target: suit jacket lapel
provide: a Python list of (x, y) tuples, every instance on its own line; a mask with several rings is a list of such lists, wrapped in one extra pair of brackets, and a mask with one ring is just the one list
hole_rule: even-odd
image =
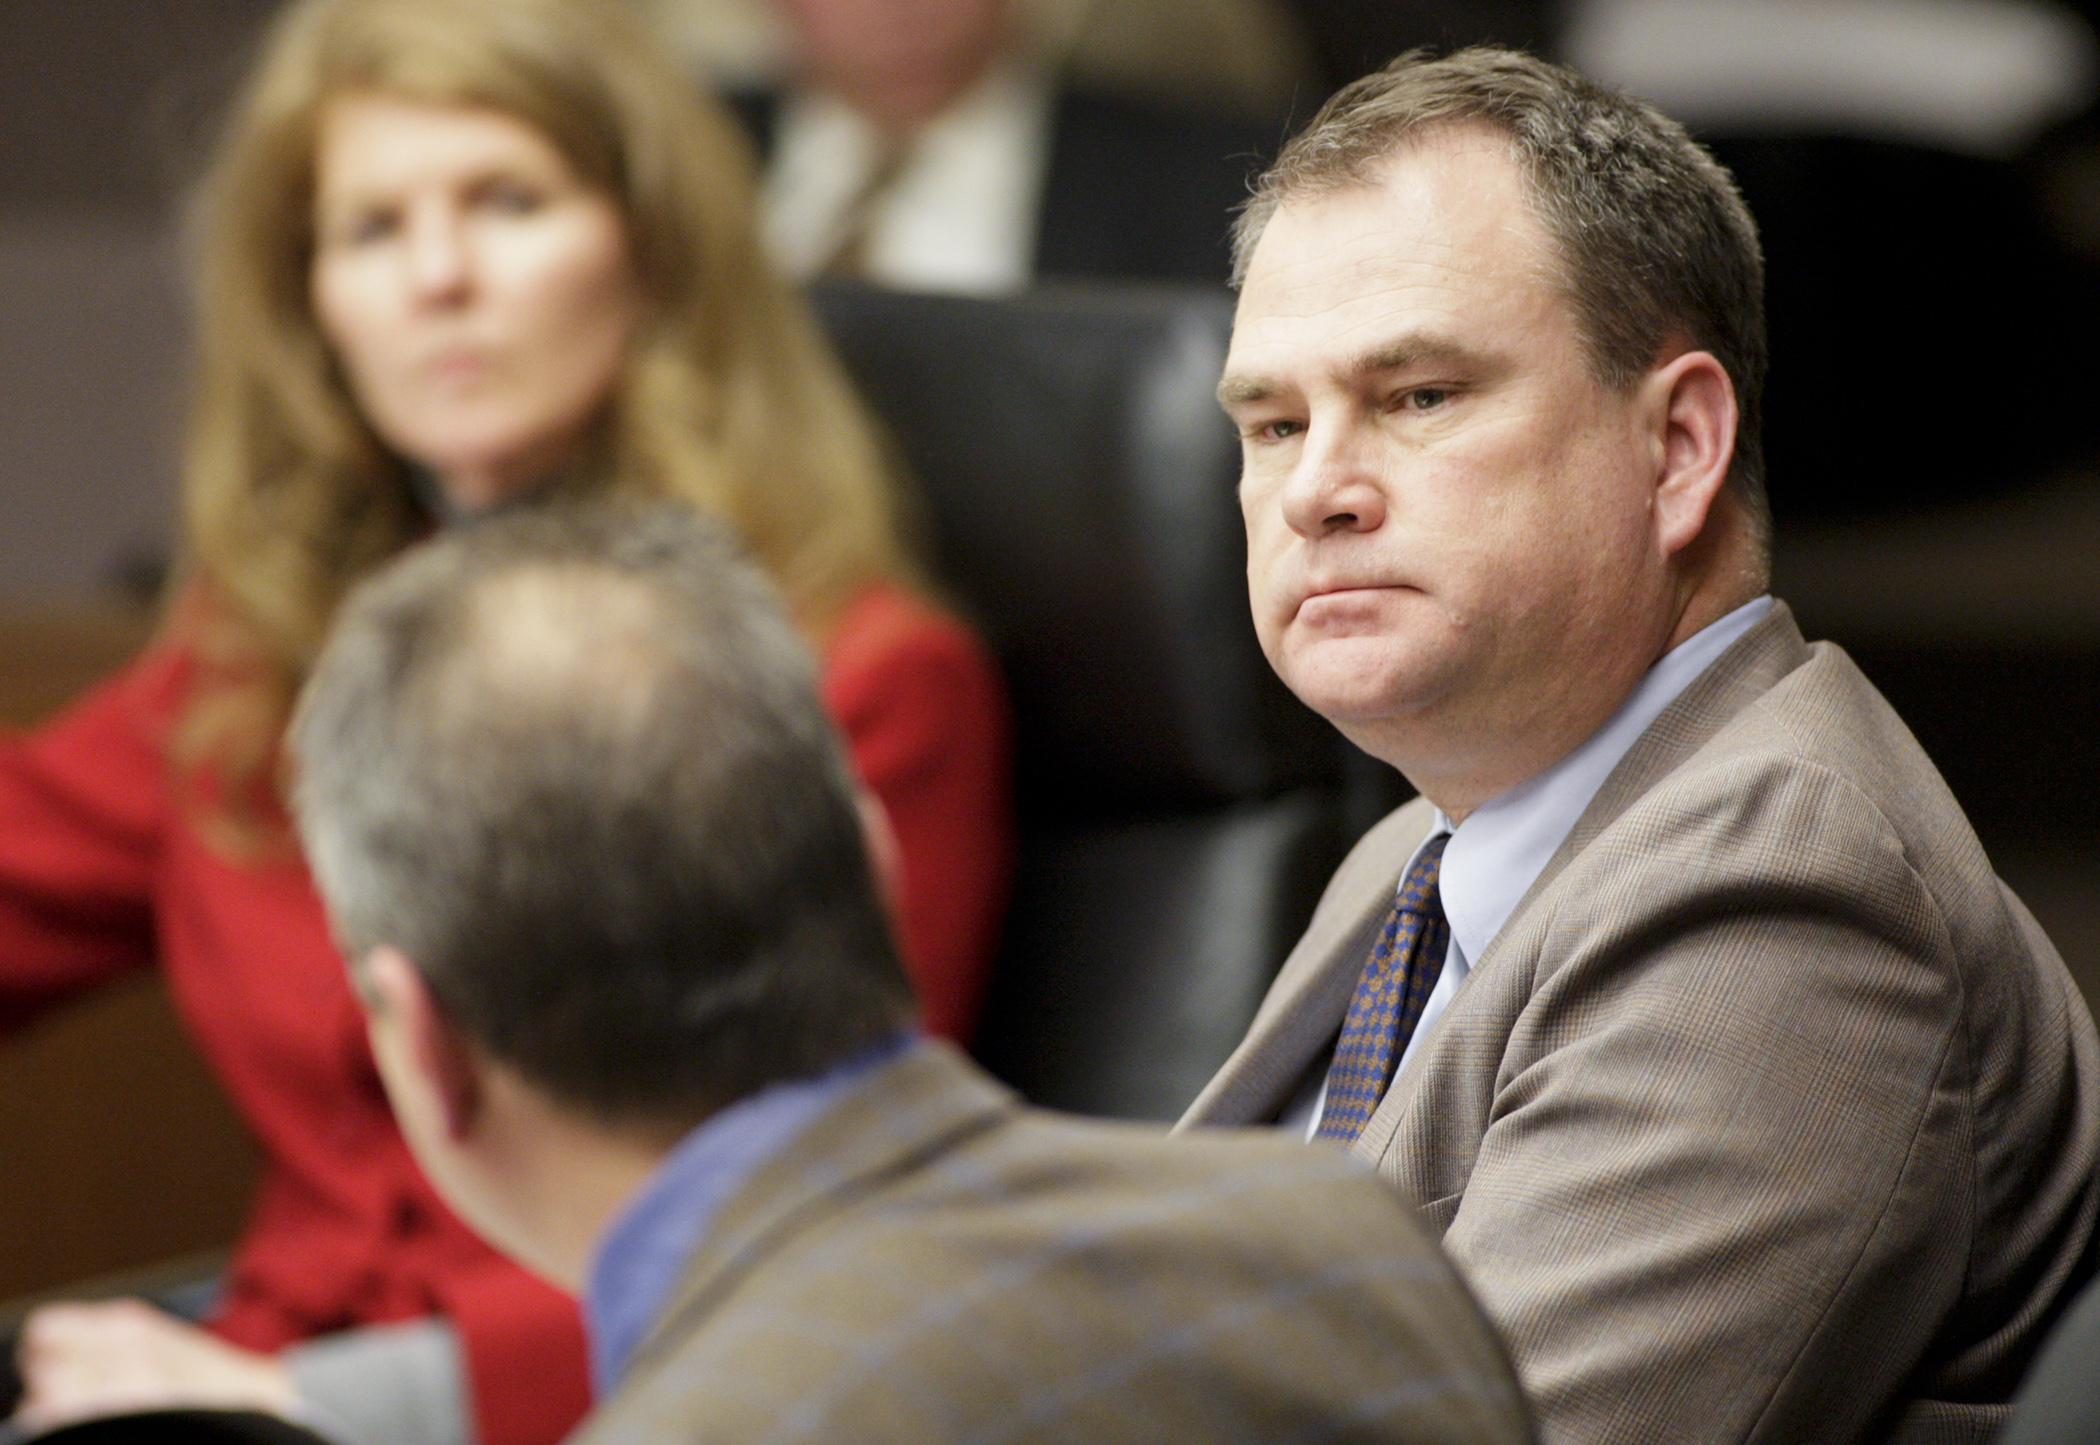
[[(1419, 799), (1389, 817), (1351, 854), (1266, 998), (1248, 1034), (1185, 1114), (1182, 1125), (1254, 1123), (1274, 1119), (1319, 1051), (1333, 1040), (1375, 932), (1411, 854), (1434, 821), (1430, 805)], [(1463, 1016), (1473, 977), (1495, 967), (1537, 904), (1572, 858), (1632, 804), (1745, 707), (1810, 655), (1785, 603), (1775, 606), (1663, 711), (1619, 763), (1487, 949), (1436, 1028), (1441, 1035)], [(1409, 1110), (1416, 1106), (1437, 1050), (1432, 1036), (1403, 1069), (1356, 1143), (1353, 1151), (1374, 1162), (1387, 1156)]]
[[(1772, 609), (1703, 672), (1652, 722), (1618, 763), (1478, 961), (1437, 1026), (1442, 1032), (1463, 1019), (1467, 993), (1474, 978), (1492, 969), (1510, 952), (1509, 941), (1521, 934), (1535, 906), (1574, 857), (1737, 714), (1811, 656), (1786, 604), (1775, 601)], [(1409, 1112), (1419, 1104), (1425, 1081), (1440, 1066), (1428, 1039), (1395, 1080), (1352, 1148), (1373, 1163), (1387, 1158)]]
[(1432, 806), (1419, 799), (1392, 814), (1360, 842), (1336, 876), (1306, 932), (1286, 960), (1244, 1039), (1186, 1112), (1181, 1126), (1269, 1122), (1283, 1109), (1316, 1056), (1333, 1041), (1357, 983), (1377, 929), (1390, 909), (1402, 871), (1434, 821)]
[(963, 1140), (1012, 1117), (1021, 1108), (1018, 1098), (966, 1062), (949, 1044), (926, 1039), (883, 1068), (825, 1113), (732, 1194), (686, 1267), (683, 1279), (633, 1357), (630, 1374), (647, 1368), (659, 1354), (673, 1347), (751, 1271), (800, 1232), (888, 1180)]

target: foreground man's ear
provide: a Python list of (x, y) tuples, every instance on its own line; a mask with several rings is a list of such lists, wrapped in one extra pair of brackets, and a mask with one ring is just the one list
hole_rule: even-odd
[[(385, 944), (371, 950), (360, 966), (367, 1005), (373, 1020), (375, 1052), (391, 1093), (412, 1087), (434, 1107), (435, 1121), (449, 1140), (459, 1143), (471, 1135), (479, 1121), (485, 1100), (480, 1055), (445, 1012), (416, 966), (399, 950)], [(396, 1111), (403, 1111), (403, 1101), (396, 1099)]]
[(857, 789), (855, 796), (869, 866), (879, 898), (893, 919), (900, 919), (904, 888), (903, 865), (900, 845), (886, 808), (878, 797), (868, 789)]
[(1690, 351), (1671, 359), (1653, 371), (1642, 385), (1655, 397), (1659, 447), (1657, 478), (1652, 506), (1656, 540), (1664, 555), (1676, 555), (1697, 540), (1704, 531), (1713, 502), (1726, 485), (1733, 456), (1739, 416), (1733, 384), (1722, 364), (1708, 351)]

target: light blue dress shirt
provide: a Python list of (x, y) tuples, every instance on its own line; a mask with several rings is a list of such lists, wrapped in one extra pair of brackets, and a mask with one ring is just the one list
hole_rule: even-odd
[(775, 1083), (711, 1115), (676, 1144), (604, 1232), (594, 1252), (583, 1301), (595, 1393), (602, 1399), (618, 1382), (723, 1204), (745, 1181), (863, 1079), (912, 1045), (908, 1035), (859, 1054), (819, 1077)]
[[(1419, 1049), (1467, 976), (1620, 761), (1660, 713), (1771, 609), (1774, 599), (1765, 595), (1716, 620), (1659, 659), (1598, 731), (1548, 770), (1484, 803), (1455, 828), (1440, 810), (1423, 846), (1444, 832), (1451, 835), (1440, 866), (1439, 887), (1451, 934), (1444, 967), (1395, 1072)], [(1308, 1111), (1302, 1103), (1286, 1111), (1281, 1122), (1287, 1128), (1302, 1127), (1308, 1139), (1317, 1131), (1325, 1100), (1324, 1070)]]

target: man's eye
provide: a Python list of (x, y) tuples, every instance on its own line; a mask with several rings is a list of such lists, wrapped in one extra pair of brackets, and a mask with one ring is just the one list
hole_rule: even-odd
[(1301, 434), (1305, 429), (1304, 423), (1296, 420), (1278, 420), (1265, 423), (1253, 429), (1252, 435), (1263, 440), (1282, 440)]
[(1418, 387), (1407, 393), (1407, 402), (1410, 408), (1419, 411), (1435, 409), (1448, 401), (1450, 393), (1447, 389), (1436, 387)]

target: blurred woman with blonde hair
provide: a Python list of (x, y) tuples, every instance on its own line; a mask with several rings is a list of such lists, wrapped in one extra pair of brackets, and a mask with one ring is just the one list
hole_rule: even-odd
[(560, 1438), (586, 1405), (584, 1346), (573, 1305), (472, 1238), (423, 1182), (386, 1110), (349, 989), (281, 808), (280, 743), (290, 702), (347, 588), (436, 525), (588, 486), (683, 498), (736, 526), (822, 658), (825, 699), (896, 839), (898, 931), (930, 1028), (965, 1035), (992, 945), (1010, 849), (1003, 701), (991, 666), (968, 631), (926, 598), (900, 540), (896, 500), (876, 435), (802, 302), (766, 270), (752, 233), (750, 164), (731, 125), (691, 94), (619, 0), (298, 0), (278, 17), (199, 196), (196, 217), (197, 369), (185, 464), (184, 555), (166, 627), (139, 661), (39, 732), (0, 751), (0, 1002), (16, 1014), (134, 967), (160, 966), (185, 1022), (263, 1146), (265, 1180), (207, 1334), (139, 1306), (60, 1306), (31, 1317), (20, 1356), (31, 1421), (149, 1403), (234, 1403), (310, 1413), (342, 1438), (519, 1445)]

